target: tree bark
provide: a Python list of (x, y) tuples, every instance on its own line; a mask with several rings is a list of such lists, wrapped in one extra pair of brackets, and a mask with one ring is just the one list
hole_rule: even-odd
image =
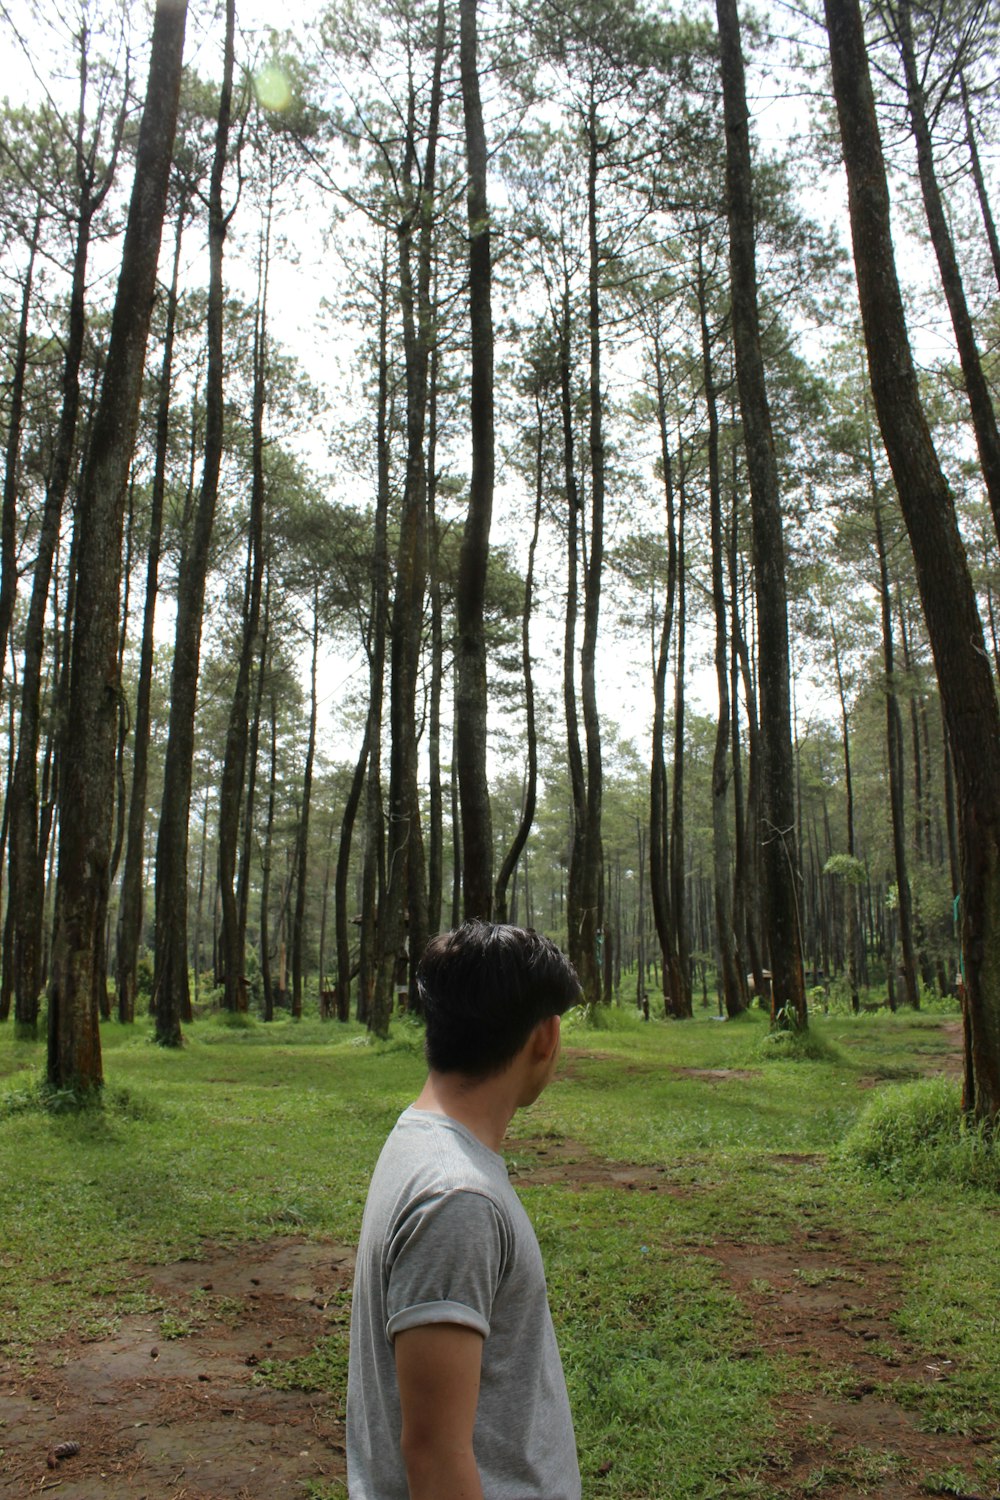
[(882, 623), (883, 657), (885, 674), (886, 737), (894, 866), (897, 894), (897, 909), (902, 953), (903, 977), (907, 1003), (916, 1008), (920, 1004), (912, 932), (912, 909), (906, 845), (903, 782), (904, 749), (902, 723), (897, 694), (891, 604), (885, 538), (873, 462), (870, 473), (880, 584), (879, 591)]
[(683, 994), (685, 986), (679, 958), (676, 925), (669, 872), (670, 852), (668, 790), (665, 754), (666, 712), (666, 681), (678, 588), (678, 531), (669, 432), (663, 352), (658, 333), (654, 336), (653, 355), (656, 386), (657, 415), (666, 512), (667, 568), (664, 605), (654, 668), (652, 742), (651, 746), (649, 840), (650, 902), (662, 959), (664, 1005), (669, 1014), (674, 997)]
[(716, 943), (719, 956), (723, 1001), (727, 1015), (731, 1017), (748, 1008), (748, 994), (733, 923), (732, 876), (729, 824), (730, 744), (731, 716), (729, 690), (727, 615), (724, 576), (724, 544), (722, 527), (718, 408), (707, 313), (707, 295), (702, 258), (702, 246), (698, 244), (697, 288), (702, 360), (702, 378), (708, 422), (707, 444), (710, 521), (712, 596), (715, 624), (715, 662), (719, 708), (712, 768), (712, 816)]
[(246, 961), (235, 882), (240, 828), (240, 815), (245, 797), (252, 664), (258, 644), (264, 565), (264, 413), (266, 401), (266, 339), (267, 295), (270, 249), (270, 205), (261, 244), (253, 354), (253, 387), (251, 424), (252, 466), (249, 529), (240, 649), (226, 738), (219, 797), (218, 871), (221, 902), (221, 936), (224, 1007), (231, 1012), (244, 1012), (249, 1008), (245, 973)]
[(177, 113), (187, 3), (158, 4), (154, 22), (147, 92), (137, 151), (136, 170), (104, 377), (77, 509), (78, 556), (69, 707), (72, 736), (67, 739), (62, 769), (60, 850), (49, 1010), (47, 1077), (51, 1087), (80, 1090), (100, 1086), (103, 1080), (98, 1023), (99, 986), (104, 982), (103, 950), (113, 803), (114, 747), (120, 686), (115, 675), (123, 516), (128, 473), (133, 450)]
[[(406, 968), (411, 1001), (416, 999), (415, 968), (424, 947), (426, 920), (426, 878), (420, 820), (417, 767), (416, 696), (426, 577), (426, 506), (427, 484), (425, 444), (430, 348), (433, 337), (431, 292), (436, 170), (445, 33), (444, 0), (440, 1), (438, 11), (426, 154), (421, 192), (415, 190), (416, 150), (415, 102), (412, 85), (407, 107), (404, 177), (406, 195), (405, 214), (399, 229), (399, 284), (403, 318), (406, 377), (406, 469), (391, 620), (389, 817), (386, 880), (379, 922), (379, 962), (368, 1025), (377, 1036), (387, 1036), (398, 969)], [(416, 279), (413, 273), (413, 227), (418, 227)]]
[(491, 295), (490, 221), (487, 194), (487, 153), (479, 84), (477, 50), (477, 0), (460, 0), (460, 59), (468, 172), (469, 290), (471, 337), (470, 405), (472, 461), (468, 510), (463, 538), (456, 596), (456, 663), (457, 739), (455, 751), (459, 780), (463, 852), (463, 905), (465, 918), (490, 918), (493, 898), (493, 846), (491, 813), (486, 767), (487, 733), (487, 692), (484, 606), (494, 485), (493, 334)]
[(13, 617), (17, 584), (17, 507), (22, 423), (30, 315), (34, 273), (42, 220), (42, 201), (39, 195), (29, 246), (29, 256), (24, 280), (17, 336), (13, 353), (5, 449), (5, 470), (0, 521), (0, 665), (6, 662), (8, 640)]
[(178, 203), (172, 275), (167, 299), (166, 320), (159, 389), (147, 559), (146, 584), (133, 741), (133, 767), (124, 863), (119, 898), (116, 951), (116, 984), (119, 1022), (130, 1023), (135, 1019), (137, 966), (143, 921), (145, 845), (155, 611), (157, 598), (168, 446), (173, 357), (181, 247), (187, 208), (187, 193), (182, 189)]
[(387, 531), (390, 490), (388, 322), (389, 293), (388, 249), (384, 245), (379, 280), (378, 388), (376, 418), (376, 504), (373, 543), (371, 603), (371, 641), (369, 653), (368, 758), (358, 980), (357, 1019), (367, 1025), (374, 999), (379, 965), (377, 948), (379, 912), (384, 913), (385, 851), (382, 792), (382, 728), (388, 611), (388, 560)]
[(967, 1041), (964, 1104), (968, 1113), (992, 1126), (1000, 1115), (1000, 842), (1000, 717), (974, 592), (950, 490), (938, 460), (920, 398), (893, 256), (888, 189), (872, 94), (861, 13), (857, 0), (824, 0), (833, 78), (847, 176), (855, 265), (875, 405), (911, 543), (955, 767), (961, 847), (962, 944), (965, 974), (964, 1015)]
[(223, 249), (229, 220), (223, 209), (222, 192), (230, 132), (234, 62), (235, 0), (227, 0), (223, 71), (209, 192), (209, 289), (206, 318), (208, 359), (205, 395), (205, 433), (203, 467), (197, 507), (182, 557), (171, 684), (171, 697), (161, 814), (156, 853), (155, 982), (156, 1038), (161, 1045), (181, 1045), (181, 1021), (190, 1015), (187, 925), (188, 885), (187, 861), (195, 714), (206, 576), (218, 491), (224, 438)]
[(684, 824), (685, 760), (687, 597), (685, 523), (687, 510), (686, 463), (680, 432), (678, 438), (678, 516), (677, 597), (674, 710), (674, 734), (669, 847), (669, 878), (677, 946), (678, 986), (671, 985), (668, 1003), (669, 1014), (676, 1018), (688, 1018), (692, 1015), (690, 922), (686, 889), (686, 845)]
[(533, 527), (526, 570), (522, 616), (522, 670), (525, 687), (525, 697), (527, 765), (523, 804), (517, 830), (498, 873), (493, 903), (494, 914), (497, 921), (505, 923), (508, 919), (507, 886), (525, 847), (534, 821), (536, 807), (538, 762), (535, 700), (530, 647), (530, 625), (533, 605), (534, 565), (539, 535), (544, 492), (544, 476), (543, 455), (544, 429), (540, 399), (536, 391), (535, 505)]
[(726, 170), (732, 288), (733, 334), (739, 394), (750, 481), (753, 545), (759, 636), (759, 686), (761, 719), (767, 730), (762, 739), (763, 861), (769, 946), (773, 979), (772, 1019), (788, 1018), (801, 1027), (807, 1023), (798, 905), (798, 871), (796, 867), (794, 798), (784, 546), (776, 459), (760, 342), (751, 161), (745, 79), (736, 0), (717, 0), (726, 136)]
[(313, 772), (316, 744), (318, 707), (318, 688), (317, 679), (320, 626), (319, 595), (319, 580), (314, 583), (312, 643), (310, 681), (310, 716), (306, 757), (303, 774), (302, 797), (297, 843), (296, 890), (291, 938), (292, 962), (292, 1014), (294, 1019), (301, 1019), (303, 1012), (303, 983), (305, 960), (305, 912), (309, 865), (309, 834)]
[(5, 956), (5, 983), (14, 985), (16, 1021), (33, 1035), (37, 1026), (38, 1002), (43, 982), (42, 963), (45, 849), (41, 838), (37, 762), (40, 732), (42, 670), (45, 646), (45, 621), (64, 503), (69, 484), (80, 403), (79, 375), (85, 336), (86, 271), (93, 215), (100, 200), (89, 193), (80, 195), (62, 381), (62, 403), (40, 527), (24, 642), (17, 751), (9, 800), (11, 952)]

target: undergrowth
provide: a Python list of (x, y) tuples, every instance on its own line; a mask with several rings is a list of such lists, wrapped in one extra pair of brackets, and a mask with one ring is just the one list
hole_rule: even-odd
[(900, 1084), (876, 1094), (845, 1139), (837, 1155), (846, 1166), (879, 1175), (900, 1187), (937, 1184), (1000, 1192), (1000, 1143), (962, 1115), (959, 1086), (947, 1078), (931, 1078)]

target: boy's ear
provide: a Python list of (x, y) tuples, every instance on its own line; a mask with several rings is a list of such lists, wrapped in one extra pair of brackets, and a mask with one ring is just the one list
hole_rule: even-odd
[(537, 1024), (534, 1031), (534, 1052), (539, 1061), (548, 1059), (559, 1045), (561, 1025), (560, 1016), (552, 1015)]

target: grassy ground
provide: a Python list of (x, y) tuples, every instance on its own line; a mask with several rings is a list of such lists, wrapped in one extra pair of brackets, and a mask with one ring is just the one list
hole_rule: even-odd
[[(813, 1024), (820, 1057), (801, 1061), (768, 1045), (763, 1018), (644, 1024), (618, 1011), (605, 1028), (566, 1024), (561, 1074), (536, 1106), (515, 1121), (509, 1145), (510, 1164), (541, 1240), (577, 1425), (586, 1497), (763, 1497), (780, 1494), (1000, 1493), (996, 1414), (1000, 1409), (1000, 1260), (996, 1195), (942, 1184), (910, 1191), (863, 1175), (839, 1160), (837, 1148), (876, 1092), (952, 1066), (955, 1039), (941, 1016), (828, 1017)], [(212, 1019), (193, 1027), (183, 1052), (156, 1049), (144, 1028), (104, 1027), (108, 1107), (79, 1117), (27, 1108), (28, 1088), (41, 1067), (41, 1049), (0, 1032), (0, 1354), (30, 1370), (37, 1346), (70, 1328), (96, 1338), (149, 1297), (133, 1267), (195, 1255), (205, 1240), (234, 1244), (288, 1233), (354, 1244), (371, 1166), (385, 1133), (423, 1075), (418, 1032), (403, 1024), (389, 1043), (372, 1046), (354, 1027), (283, 1021), (237, 1029)], [(795, 1478), (788, 1396), (830, 1402), (848, 1381), (829, 1360), (815, 1364), (763, 1334), (771, 1288), (764, 1277), (741, 1288), (725, 1270), (725, 1247), (793, 1254), (805, 1237), (850, 1247), (852, 1270), (796, 1270), (802, 1285), (893, 1277), (884, 1392), (877, 1379), (868, 1394), (906, 1406), (916, 1431), (937, 1434), (936, 1468), (897, 1455), (912, 1487), (891, 1489), (872, 1445), (856, 1444), (846, 1469), (825, 1463), (819, 1439), (806, 1477)], [(341, 1379), (344, 1352), (337, 1332), (292, 1379)], [(892, 1379), (897, 1344), (932, 1362), (948, 1378)], [(587, 1169), (596, 1161), (633, 1164), (638, 1176), (623, 1183)], [(535, 1170), (558, 1155), (558, 1173)]]

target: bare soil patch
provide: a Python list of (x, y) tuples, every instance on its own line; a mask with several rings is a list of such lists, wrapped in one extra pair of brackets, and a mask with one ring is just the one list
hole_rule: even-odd
[(560, 1137), (545, 1137), (509, 1142), (507, 1150), (508, 1174), (515, 1185), (563, 1184), (577, 1190), (608, 1188), (679, 1195), (690, 1191), (669, 1180), (666, 1167), (658, 1165), (648, 1166), (613, 1161), (591, 1155), (583, 1144)]
[[(75, 1334), (36, 1352), (37, 1367), (27, 1380), (11, 1365), (0, 1364), (0, 1495), (18, 1498), (47, 1493), (71, 1500), (302, 1500), (307, 1481), (331, 1481), (344, 1473), (343, 1392), (274, 1391), (255, 1381), (254, 1370), (265, 1360), (283, 1360), (306, 1354), (346, 1316), (340, 1293), (351, 1284), (354, 1252), (343, 1247), (283, 1238), (259, 1245), (206, 1246), (201, 1259), (136, 1270), (160, 1306), (150, 1313), (122, 1318), (110, 1337), (88, 1343)], [(79, 1444), (79, 1452), (59, 1458), (54, 1450), (61, 1444)]]
[(948, 1357), (916, 1348), (898, 1336), (892, 1317), (900, 1301), (899, 1272), (891, 1265), (873, 1264), (854, 1240), (839, 1230), (816, 1224), (782, 1246), (721, 1242), (706, 1248), (752, 1316), (755, 1348), (790, 1357), (806, 1369), (813, 1392), (800, 1392), (792, 1386), (779, 1398), (779, 1433), (770, 1462), (769, 1492), (777, 1496), (821, 1495), (824, 1500), (848, 1500), (871, 1494), (890, 1500), (916, 1500), (936, 1491), (927, 1487), (928, 1476), (957, 1468), (972, 1476), (977, 1461), (1000, 1449), (1000, 1434), (961, 1436), (922, 1432), (914, 1415), (893, 1398), (896, 1384), (930, 1384), (948, 1379), (956, 1367)]

